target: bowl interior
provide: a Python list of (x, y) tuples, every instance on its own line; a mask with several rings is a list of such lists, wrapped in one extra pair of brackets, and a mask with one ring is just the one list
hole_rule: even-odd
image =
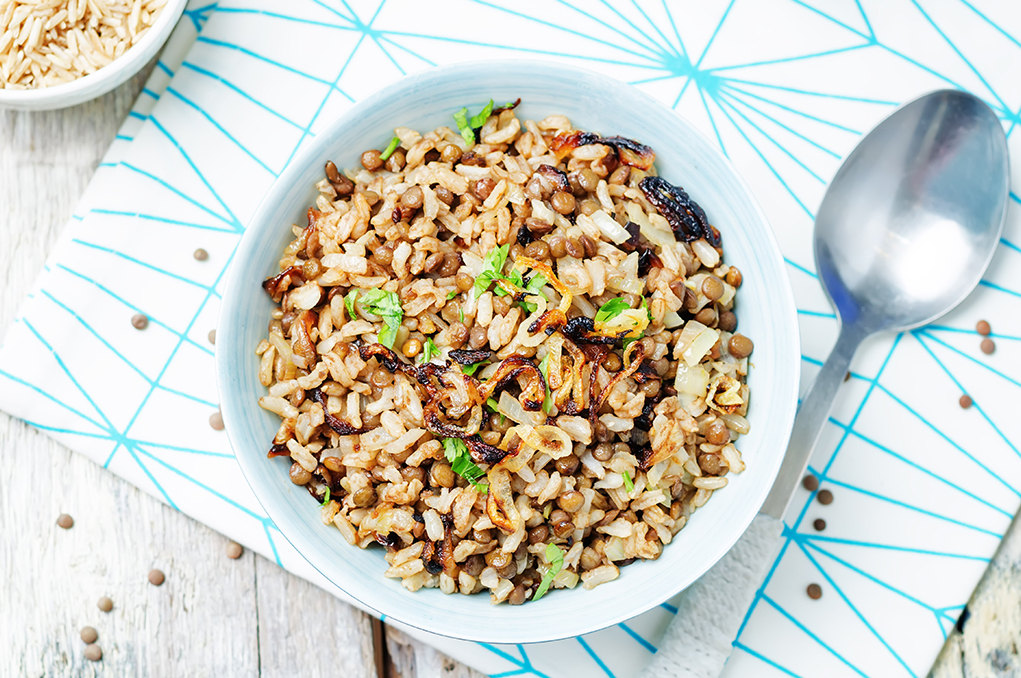
[[(356, 105), (312, 141), (279, 178), (246, 231), (235, 257), (222, 307), (217, 342), (218, 381), (224, 419), (237, 458), (257, 497), (285, 536), (325, 576), (363, 604), (400, 621), (431, 632), (469, 640), (510, 643), (545, 641), (587, 633), (622, 621), (659, 604), (691, 584), (732, 546), (759, 509), (781, 463), (796, 407), (800, 359), (795, 306), (781, 256), (764, 215), (729, 163), (702, 135), (672, 111), (632, 87), (588, 71), (542, 62), (503, 61), (458, 65), (412, 75)], [(266, 391), (258, 382), (255, 348), (265, 334), (272, 303), (259, 287), (263, 279), (277, 272), (278, 255), (290, 238), (290, 224), (303, 224), (327, 159), (344, 168), (357, 165), (363, 149), (384, 147), (396, 126), (408, 126), (424, 132), (441, 125), (453, 126), (451, 115), (464, 105), (477, 112), (490, 97), (498, 103), (523, 98), (518, 117), (538, 120), (552, 113), (566, 114), (577, 128), (638, 139), (655, 148), (659, 174), (688, 191), (723, 234), (726, 261), (739, 267), (745, 277), (736, 304), (740, 330), (755, 340), (750, 433), (738, 442), (749, 467), (698, 511), (656, 562), (638, 562), (621, 570), (620, 579), (592, 590), (561, 591), (524, 606), (490, 605), (489, 596), (446, 596), (438, 590), (405, 591), (399, 581), (381, 577), (386, 566), (381, 549), (360, 550), (347, 544), (337, 530), (322, 526), (318, 508), (305, 490), (289, 483), (286, 462), (266, 460), (266, 452), (279, 423), (277, 417), (260, 409), (255, 401)]]

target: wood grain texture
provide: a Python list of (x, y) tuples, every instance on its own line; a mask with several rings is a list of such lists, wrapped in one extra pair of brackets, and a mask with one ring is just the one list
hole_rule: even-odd
[[(21, 422), (0, 413), (0, 640), (0, 677), (109, 676), (329, 676), (376, 678), (369, 617), (251, 552), (234, 561), (225, 556), (227, 539), (145, 494), (87, 459), (68, 450)], [(0, 336), (4, 335), (87, 183), (142, 86), (151, 65), (140, 76), (97, 101), (63, 111), (40, 113), (0, 112)], [(96, 627), (105, 658), (97, 664), (84, 660), (80, 629), (85, 625)], [(146, 573), (155, 566), (167, 574), (161, 587), (149, 585)], [(65, 531), (54, 525), (60, 512), (74, 517), (75, 527)], [(96, 603), (104, 595), (114, 599), (114, 611), (103, 614)]]
[(392, 627), (386, 626), (386, 635), (389, 663), (389, 678), (485, 678), (484, 674), (474, 670), (444, 655), (435, 649), (411, 637)]

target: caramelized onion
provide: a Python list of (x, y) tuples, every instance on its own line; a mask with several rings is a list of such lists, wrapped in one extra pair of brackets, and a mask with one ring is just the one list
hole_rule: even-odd
[(286, 445), (278, 444), (273, 444), (267, 454), (267, 458), (272, 458), (280, 456), (289, 456), (290, 453)]
[(650, 176), (642, 179), (639, 183), (639, 187), (649, 201), (668, 222), (677, 238), (686, 242), (693, 242), (703, 238), (716, 248), (721, 245), (718, 231), (710, 226), (703, 210), (682, 188), (673, 185), (660, 177)]
[(553, 459), (558, 459), (566, 456), (573, 451), (573, 444), (566, 432), (556, 426), (548, 425), (535, 426), (519, 425), (508, 430), (506, 439), (509, 439), (512, 432), (518, 436), (525, 444), (540, 452), (548, 455)]
[(528, 374), (528, 380), (521, 394), (520, 400), (525, 409), (531, 411), (537, 411), (541, 409), (545, 396), (545, 381), (541, 372), (535, 364), (529, 360), (520, 356), (512, 356), (503, 361), (489, 380), (481, 384), (479, 390), (480, 402), (484, 402), (511, 379), (522, 374)]
[(302, 363), (295, 362), (296, 366), (305, 369), (310, 369), (315, 365), (317, 358), (316, 348), (311, 338), (311, 334), (318, 322), (318, 316), (314, 311), (306, 310), (300, 313), (291, 325), (292, 346), (295, 356), (300, 358)]
[(487, 514), (491, 521), (504, 532), (512, 534), (523, 525), (523, 519), (514, 503), (509, 472), (504, 469), (491, 469), (488, 473), (489, 490), (486, 507)]
[(324, 413), (324, 421), (331, 429), (340, 435), (352, 435), (364, 433), (367, 429), (356, 428), (332, 414), (328, 411), (326, 397), (318, 387), (310, 391), (310, 395), (313, 401), (321, 405)]
[(634, 374), (639, 368), (645, 357), (644, 347), (642, 341), (633, 341), (625, 351), (623, 357), (624, 368), (619, 371), (609, 382), (596, 401), (590, 404), (589, 416), (590, 422), (594, 425), (603, 404), (610, 393), (618, 383)]
[(583, 371), (586, 361), (584, 353), (569, 339), (565, 338), (563, 347), (572, 358), (570, 400), (566, 398), (567, 391), (563, 391), (558, 394), (565, 402), (557, 402), (558, 410), (562, 413), (572, 415), (579, 414), (584, 408), (585, 387), (583, 381)]
[(569, 155), (577, 147), (593, 144), (602, 144), (612, 148), (617, 159), (622, 163), (643, 170), (651, 169), (655, 159), (655, 152), (649, 147), (634, 140), (618, 136), (603, 138), (591, 132), (576, 131), (562, 133), (556, 136), (550, 143), (550, 148), (556, 156), (558, 161), (562, 160)]
[(265, 280), (262, 284), (263, 289), (269, 294), (275, 303), (280, 303), (284, 292), (291, 286), (294, 281), (305, 282), (302, 268), (297, 266), (291, 266), (278, 274)]
[(567, 175), (562, 171), (551, 165), (547, 164), (543, 164), (536, 169), (536, 173), (542, 174), (549, 179), (553, 183), (556, 190), (566, 192), (571, 190)]

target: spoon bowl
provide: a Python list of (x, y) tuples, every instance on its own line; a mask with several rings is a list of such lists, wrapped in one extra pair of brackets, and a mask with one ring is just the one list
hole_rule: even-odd
[(944, 90), (931, 93), (904, 105), (874, 128), (846, 159), (833, 180), (818, 211), (815, 228), (815, 258), (820, 278), (844, 325), (853, 324), (871, 331), (903, 331), (932, 321), (959, 304), (977, 284), (992, 257), (1002, 230), (1009, 191), (1007, 146), (1001, 123), (991, 109), (976, 97), (961, 91)]

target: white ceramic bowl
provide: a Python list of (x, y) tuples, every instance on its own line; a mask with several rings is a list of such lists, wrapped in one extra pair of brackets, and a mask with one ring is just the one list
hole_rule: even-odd
[(167, 0), (155, 23), (139, 42), (110, 64), (88, 75), (68, 83), (40, 89), (20, 90), (0, 89), (0, 108), (40, 111), (70, 107), (96, 98), (112, 90), (139, 72), (160, 49), (166, 41), (184, 11), (188, 0)]
[[(218, 325), (217, 365), (221, 407), (234, 452), (257, 497), (286, 538), (328, 579), (370, 608), (419, 629), (466, 640), (507, 643), (541, 642), (587, 633), (621, 622), (665, 601), (694, 582), (732, 546), (756, 514), (769, 489), (783, 457), (796, 408), (800, 359), (796, 311), (783, 260), (762, 210), (726, 158), (691, 125), (673, 111), (630, 86), (589, 71), (545, 62), (497, 61), (443, 67), (409, 76), (355, 105), (322, 132), (297, 155), (270, 190), (241, 240), (229, 277)], [(280, 420), (257, 406), (257, 399), (267, 391), (258, 382), (255, 348), (264, 335), (273, 305), (259, 284), (275, 272), (281, 250), (292, 238), (290, 224), (303, 224), (327, 159), (342, 167), (357, 166), (362, 150), (385, 147), (395, 127), (403, 125), (425, 131), (453, 123), (451, 115), (465, 105), (476, 111), (488, 100), (511, 101), (521, 96), (520, 117), (540, 119), (551, 113), (566, 114), (577, 128), (638, 139), (656, 149), (658, 173), (687, 190), (722, 233), (726, 259), (740, 268), (744, 278), (736, 308), (741, 331), (754, 339), (750, 433), (739, 442), (749, 467), (698, 511), (656, 561), (638, 562), (622, 569), (619, 579), (592, 590), (558, 590), (532, 604), (491, 606), (488, 595), (445, 595), (437, 589), (407, 592), (398, 580), (382, 578), (385, 565), (382, 548), (363, 550), (348, 545), (336, 529), (322, 525), (317, 505), (303, 488), (290, 484), (287, 463), (265, 457)]]

